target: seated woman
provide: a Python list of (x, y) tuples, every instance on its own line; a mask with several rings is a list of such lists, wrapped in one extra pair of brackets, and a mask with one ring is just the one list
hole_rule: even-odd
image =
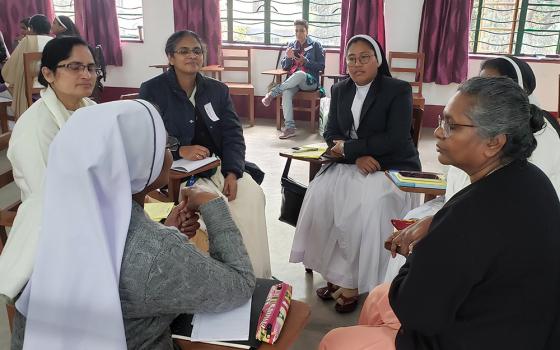
[(197, 181), (197, 185), (225, 196), (234, 219), (241, 232), (257, 277), (271, 277), (271, 272), (265, 214), (265, 198), (262, 190), (246, 171), (245, 154), (245, 144), (241, 124), (234, 110), (227, 86), (219, 81), (203, 76), (200, 72), (203, 62), (203, 45), (198, 35), (191, 31), (179, 31), (169, 37), (165, 50), (171, 67), (168, 71), (142, 84), (140, 90), (140, 98), (147, 100), (159, 106), (168, 134), (179, 139), (180, 147), (173, 155), (174, 159), (200, 160), (214, 154), (221, 158), (221, 166), (215, 172), (203, 174)]
[[(540, 116), (536, 116), (535, 120), (538, 124), (534, 135), (537, 141), (537, 147), (527, 160), (540, 168), (550, 179), (558, 195), (560, 196), (560, 152), (551, 152), (551, 150), (560, 150), (560, 126), (552, 116), (546, 111), (539, 111)], [(532, 94), (536, 87), (536, 81), (533, 71), (527, 63), (512, 56), (502, 56), (484, 61), (481, 66), (480, 76), (507, 76), (516, 82), (529, 96), (530, 103), (532, 101)], [(406, 218), (421, 218), (432, 216), (449, 200), (457, 193), (470, 184), (470, 178), (467, 173), (456, 167), (450, 165), (447, 176), (447, 186), (444, 198), (439, 198), (424, 204), (408, 213)], [(390, 260), (385, 277), (385, 282), (391, 282), (405, 261), (404, 257), (399, 255)]]
[(342, 157), (342, 162), (329, 165), (311, 182), (305, 196), (298, 221), (289, 262), (302, 262), (308, 267), (322, 274), (328, 285), (316, 291), (322, 299), (336, 299), (335, 309), (341, 313), (355, 310), (359, 293), (368, 292), (381, 281), (389, 259), (389, 254), (382, 246), (391, 231), (390, 219), (403, 217), (416, 203), (418, 196), (398, 190), (381, 170), (391, 169), (420, 170), (420, 161), (410, 133), (412, 114), (412, 95), (410, 85), (406, 82), (391, 78), (385, 58), (378, 43), (368, 35), (357, 35), (349, 40), (346, 51), (350, 78), (333, 86), (329, 120), (323, 135), (333, 151)]
[(18, 120), (13, 129), (7, 154), (13, 169), (14, 180), (21, 192), (21, 203), (6, 245), (0, 257), (0, 296), (12, 300), (19, 294), (31, 275), (42, 214), (43, 200), (43, 183), (49, 152), (49, 147), (53, 139), (75, 110), (95, 103), (87, 98), (92, 92), (96, 77), (96, 68), (90, 48), (81, 38), (69, 38), (54, 39), (46, 45), (42, 56), (39, 80), (46, 89), (41, 92), (41, 98), (32, 105)]
[(80, 37), (79, 31), (70, 17), (61, 15), (55, 17), (52, 23), (52, 27), (51, 32), (58, 38), (66, 36), (75, 36)]
[(438, 157), (441, 163), (456, 166), (469, 174), (472, 184), (459, 192), (436, 214), (428, 226), (403, 231), (393, 239), (393, 249), (406, 254), (412, 249), (407, 261), (390, 286), (383, 284), (373, 290), (364, 305), (360, 326), (335, 329), (323, 338), (319, 349), (378, 349), (382, 350), (435, 349), (447, 350), (466, 349), (558, 349), (560, 304), (560, 255), (545, 252), (537, 247), (560, 247), (560, 202), (548, 177), (537, 167), (526, 161), (537, 145), (534, 134), (540, 113), (530, 106), (526, 93), (509, 78), (493, 78), (475, 77), (462, 84), (446, 106), (436, 132)]
[[(152, 221), (143, 210), (145, 195), (167, 183), (172, 156), (166, 148), (166, 129), (156, 109), (144, 100), (113, 102), (80, 109), (58, 134), (51, 147), (45, 187), (45, 212), (33, 274), (16, 306), (19, 312), (15, 319), (12, 349), (28, 348), (65, 349), (173, 349), (169, 325), (180, 313), (221, 312), (240, 306), (251, 297), (255, 284), (255, 277), (241, 236), (223, 199), (212, 193), (190, 189), (186, 193), (187, 201), (179, 206), (200, 211), (207, 224), (210, 244), (209, 255), (200, 252), (177, 230)], [(180, 219), (176, 209), (175, 220)]]
[[(10, 92), (13, 100), (12, 107), (14, 110), (14, 115), (16, 119), (29, 107), (26, 99), (23, 54), (31, 52), (42, 52), (47, 42), (52, 39), (49, 35), (51, 27), (50, 23), (47, 17), (41, 14), (32, 16), (29, 22), (29, 27), (31, 34), (25, 36), (20, 42), (2, 68), (1, 73)], [(40, 87), (39, 82), (34, 82), (34, 87)]]
[(281, 64), (283, 70), (288, 71), (288, 76), (285, 81), (271, 90), (262, 100), (263, 105), (268, 106), (275, 97), (282, 95), (282, 107), (285, 123), (285, 127), (279, 138), (286, 139), (296, 135), (296, 130), (292, 100), (294, 95), (301, 90), (305, 91), (316, 90), (319, 88), (319, 73), (325, 69), (325, 54), (321, 44), (308, 36), (308, 21), (301, 19), (294, 21), (296, 40), (288, 44), (286, 55), (282, 60)]

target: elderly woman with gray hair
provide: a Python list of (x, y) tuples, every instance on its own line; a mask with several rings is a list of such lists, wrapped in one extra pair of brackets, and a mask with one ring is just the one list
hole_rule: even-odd
[[(446, 106), (435, 133), (440, 162), (458, 167), (469, 174), (472, 184), (456, 194), (433, 218), (428, 218), (392, 236), (392, 251), (407, 255), (407, 261), (391, 284), (382, 284), (371, 292), (363, 308), (358, 326), (336, 329), (327, 334), (321, 343), (320, 349), (469, 349), (560, 349), (560, 255), (554, 253), (560, 246), (560, 202), (548, 177), (538, 168), (527, 161), (536, 146), (534, 131), (542, 126), (541, 110), (529, 104), (526, 93), (511, 79), (475, 77), (462, 84)], [(534, 241), (538, 248), (530, 249)]]

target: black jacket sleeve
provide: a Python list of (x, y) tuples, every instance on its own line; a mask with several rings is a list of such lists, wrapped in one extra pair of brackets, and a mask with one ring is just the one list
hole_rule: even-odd
[(332, 89), (331, 94), (331, 98), (329, 110), (329, 115), (326, 127), (323, 136), (330, 148), (334, 145), (334, 140), (346, 140), (347, 138), (344, 133), (340, 128), (338, 120), (338, 102), (340, 95), (340, 89), (339, 85), (335, 85)]
[(221, 99), (224, 104), (221, 117), (221, 127), (222, 143), (221, 147), (222, 151), (222, 172), (225, 177), (228, 172), (233, 172), (240, 179), (243, 175), (245, 164), (245, 154), (246, 148), (243, 135), (242, 126), (234, 109), (229, 92), (229, 90), (226, 86), (222, 91)]
[(363, 139), (347, 140), (344, 145), (345, 159), (354, 163), (356, 159), (362, 156), (369, 155), (383, 156), (391, 153), (403, 146), (403, 142), (407, 142), (410, 138), (410, 127), (412, 120), (412, 92), (410, 84), (400, 84), (397, 91), (393, 96), (388, 113), (387, 126), (386, 130)]

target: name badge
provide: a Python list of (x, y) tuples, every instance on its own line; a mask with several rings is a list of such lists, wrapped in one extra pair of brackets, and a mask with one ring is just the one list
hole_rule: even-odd
[(303, 50), (307, 52), (308, 51), (312, 49), (314, 47), (311, 45), (309, 46), (308, 46)]
[(205, 110), (210, 119), (215, 122), (219, 120), (219, 118), (216, 114), (211, 104), (212, 103), (208, 103), (204, 105)]

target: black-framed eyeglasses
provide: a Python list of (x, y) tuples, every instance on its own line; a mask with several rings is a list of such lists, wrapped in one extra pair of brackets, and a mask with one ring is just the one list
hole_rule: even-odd
[(180, 145), (179, 140), (176, 138), (172, 136), (167, 136), (166, 149), (168, 149), (171, 151), (176, 151), (179, 149)]
[(476, 128), (478, 126), (474, 125), (469, 125), (465, 124), (453, 123), (450, 122), (444, 118), (441, 117), (441, 115), (438, 115), (438, 128), (440, 128), (443, 130), (443, 134), (445, 138), (450, 137), (451, 133), (454, 128), (459, 126), (464, 127), (472, 127)]
[(363, 54), (357, 57), (355, 56), (350, 56), (346, 57), (346, 61), (347, 65), (356, 65), (357, 61), (358, 62), (361, 64), (366, 64), (370, 62), (371, 57), (372, 57), (375, 55)]
[(89, 64), (84, 64), (77, 62), (72, 62), (67, 64), (57, 65), (56, 68), (65, 68), (74, 73), (78, 73), (85, 72), (86, 70), (91, 74), (97, 74), (97, 75), (101, 74), (101, 70), (97, 65), (93, 63)]
[(196, 56), (199, 56), (203, 54), (203, 52), (202, 48), (198, 47), (192, 48), (193, 49), (186, 47), (181, 47), (173, 52), (182, 56), (187, 56), (192, 53), (193, 54)]

